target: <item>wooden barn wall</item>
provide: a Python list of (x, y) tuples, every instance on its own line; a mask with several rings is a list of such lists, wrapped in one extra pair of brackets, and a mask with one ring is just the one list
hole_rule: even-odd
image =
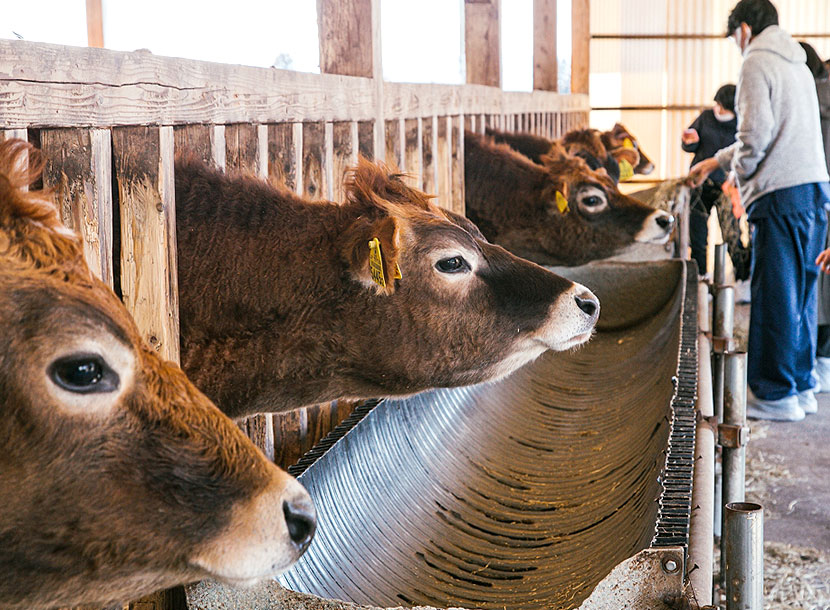
[[(591, 126), (606, 128), (619, 120), (637, 136), (643, 148), (656, 164), (656, 172), (647, 178), (664, 179), (682, 176), (687, 172), (691, 156), (680, 149), (680, 135), (702, 109), (711, 106), (714, 94), (723, 83), (736, 83), (741, 63), (740, 53), (734, 43), (724, 37), (727, 17), (737, 0), (638, 0), (636, 12), (629, 0), (591, 0)], [(776, 0), (781, 26), (797, 38), (811, 43), (823, 58), (830, 58), (830, 2), (795, 0)]]
[[(439, 205), (464, 214), (464, 129), (482, 132), (486, 126), (500, 129), (530, 131), (552, 138), (588, 123), (588, 100), (586, 95), (559, 95), (551, 92), (513, 93), (482, 85), (449, 86), (384, 83), (381, 89), (368, 78), (325, 74), (318, 75), (166, 58), (142, 52), (126, 53), (0, 39), (0, 137), (24, 137), (43, 148), (47, 161), (43, 183), (55, 189), (65, 224), (81, 232), (90, 267), (123, 298), (147, 341), (166, 358), (178, 361), (178, 309), (173, 158), (185, 151), (229, 171), (242, 171), (284, 182), (290, 189), (313, 198), (342, 200), (344, 174), (361, 154), (371, 158), (381, 141), (379, 156), (406, 172), (410, 183), (438, 196)], [(272, 460), (284, 467), (292, 464), (353, 410), (354, 403), (339, 401), (272, 415), (258, 415), (239, 424)]]

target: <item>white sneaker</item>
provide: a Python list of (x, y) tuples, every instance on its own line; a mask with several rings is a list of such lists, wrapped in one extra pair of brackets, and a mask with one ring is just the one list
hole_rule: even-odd
[(818, 388), (813, 390), (818, 393), (823, 393), (830, 392), (830, 358), (824, 357), (817, 357), (813, 371), (813, 375), (818, 381)]
[(804, 410), (799, 403), (799, 397), (795, 395), (788, 396), (777, 400), (767, 400), (756, 398), (748, 388), (747, 393), (747, 418), (754, 419), (777, 421), (794, 422), (803, 420), (806, 415)]
[(803, 410), (805, 414), (813, 414), (817, 413), (817, 402), (813, 390), (805, 390), (797, 394), (798, 405)]

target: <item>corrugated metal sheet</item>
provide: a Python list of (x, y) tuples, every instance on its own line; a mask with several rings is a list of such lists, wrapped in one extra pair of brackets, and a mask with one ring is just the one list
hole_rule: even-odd
[[(626, 125), (657, 165), (657, 171), (651, 177), (659, 179), (681, 176), (687, 171), (691, 156), (680, 149), (680, 135), (699, 112), (688, 108), (710, 107), (715, 91), (723, 84), (737, 81), (741, 62), (740, 54), (734, 43), (724, 37), (727, 17), (738, 0), (592, 0), (591, 19), (593, 39), (591, 45), (591, 105), (600, 108), (626, 108), (647, 106), (648, 110), (607, 110), (591, 112), (591, 125), (601, 129), (608, 128), (618, 120)], [(814, 46), (823, 58), (830, 58), (830, 0), (776, 0), (781, 26), (794, 35), (801, 35)], [(644, 35), (650, 38), (630, 38), (634, 35)], [(689, 38), (671, 38), (678, 35)]]

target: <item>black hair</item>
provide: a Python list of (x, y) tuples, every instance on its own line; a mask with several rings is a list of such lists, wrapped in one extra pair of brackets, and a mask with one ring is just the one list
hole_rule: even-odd
[(826, 65), (821, 59), (815, 49), (808, 43), (801, 41), (799, 43), (805, 51), (807, 56), (806, 64), (815, 79), (822, 79), (827, 78), (830, 74)]
[(730, 112), (734, 112), (734, 107), (736, 88), (735, 84), (725, 84), (718, 89), (714, 97), (714, 101), (718, 103), (726, 110)]
[(753, 36), (756, 36), (768, 27), (779, 23), (777, 10), (770, 0), (740, 0), (737, 5), (733, 8), (728, 18), (726, 37), (731, 36), (739, 27), (741, 23), (745, 23), (751, 28)]

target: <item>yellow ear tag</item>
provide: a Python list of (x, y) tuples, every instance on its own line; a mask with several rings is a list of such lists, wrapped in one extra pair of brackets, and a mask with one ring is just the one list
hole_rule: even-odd
[(372, 279), (375, 283), (384, 288), (386, 287), (386, 283), (384, 274), (380, 243), (377, 238), (374, 238), (368, 242), (369, 248), (369, 262)]
[(560, 191), (556, 191), (555, 199), (558, 210), (563, 214), (567, 213), (569, 210), (568, 201)]
[(635, 147), (631, 139), (629, 138), (625, 138), (623, 142), (623, 148), (630, 149), (634, 149)]
[(395, 270), (394, 279), (402, 279), (402, 276), (400, 268), (398, 264), (396, 262), (395, 266)]
[(626, 181), (630, 179), (634, 174), (633, 168), (631, 163), (624, 159), (619, 161), (620, 175), (620, 181)]

